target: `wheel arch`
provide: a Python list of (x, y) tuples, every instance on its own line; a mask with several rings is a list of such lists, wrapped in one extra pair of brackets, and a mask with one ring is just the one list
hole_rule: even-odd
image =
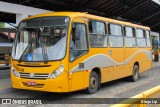
[(140, 66), (138, 61), (137, 61), (133, 64), (136, 65), (137, 65), (140, 70)]

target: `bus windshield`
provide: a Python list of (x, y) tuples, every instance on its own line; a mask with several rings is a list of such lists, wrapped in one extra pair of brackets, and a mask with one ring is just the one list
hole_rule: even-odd
[(69, 22), (69, 18), (65, 17), (44, 17), (42, 18), (36, 18), (24, 21), (21, 22), (19, 26), (18, 31), (16, 35), (15, 41), (13, 45), (12, 58), (19, 61), (45, 61), (43, 62), (54, 60), (59, 60), (63, 58), (64, 58), (66, 51), (66, 45), (68, 26)]

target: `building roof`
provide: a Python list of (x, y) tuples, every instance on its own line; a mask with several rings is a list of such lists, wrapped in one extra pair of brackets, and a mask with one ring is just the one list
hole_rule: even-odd
[(142, 28), (148, 30), (150, 30), (150, 28), (148, 27), (135, 24), (125, 21), (121, 21), (113, 19), (102, 17), (94, 15), (88, 14), (89, 13), (79, 12), (48, 12), (50, 13), (45, 13), (37, 15), (34, 15), (23, 20), (25, 20), (33, 18), (41, 17), (48, 16), (64, 16), (73, 17), (82, 16), (80, 17), (84, 16), (82, 17), (87, 17), (91, 19), (95, 19), (94, 20), (96, 19), (99, 20), (97, 19), (102, 20), (107, 22), (121, 24), (129, 26)]
[[(114, 18), (114, 19), (130, 21), (134, 23), (137, 23), (142, 25), (149, 26), (153, 31), (160, 32), (160, 5), (157, 4), (151, 0), (11, 0), (0, 0), (6, 2), (7, 2), (24, 5), (33, 7), (45, 9), (55, 11), (73, 11), (88, 12), (91, 14), (97, 15), (110, 18)], [(12, 23), (16, 21), (16, 15), (12, 14), (4, 13), (0, 13), (0, 21), (4, 21)]]

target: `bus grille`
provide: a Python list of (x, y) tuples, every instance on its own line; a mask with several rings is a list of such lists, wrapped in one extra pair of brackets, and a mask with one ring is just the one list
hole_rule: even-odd
[(19, 72), (21, 78), (34, 79), (48, 79), (49, 78), (49, 74), (47, 73), (25, 73)]
[(23, 85), (27, 87), (31, 87), (38, 88), (43, 88), (44, 84), (38, 84), (34, 86), (29, 85), (25, 82), (22, 82)]

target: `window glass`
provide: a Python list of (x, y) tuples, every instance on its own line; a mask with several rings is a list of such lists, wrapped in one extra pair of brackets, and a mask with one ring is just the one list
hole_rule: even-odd
[(76, 23), (76, 28), (73, 28), (72, 30), (72, 34), (70, 42), (70, 60), (72, 61), (76, 58), (80, 56), (88, 51), (87, 38), (86, 29), (85, 24)]
[(110, 29), (109, 33), (110, 31), (109, 37), (109, 41), (110, 47), (123, 47), (123, 40), (122, 31), (122, 27), (119, 25), (114, 24), (110, 24), (110, 28), (108, 29)]
[(18, 31), (16, 35), (15, 42), (13, 46), (13, 48), (12, 55), (13, 59), (21, 61), (30, 61), (28, 62), (37, 61), (45, 61), (43, 62), (55, 60), (60, 60), (65, 57), (66, 49), (67, 35), (69, 20), (67, 17), (44, 17), (42, 18), (36, 18), (28, 20), (22, 21), (19, 26)]
[(136, 32), (137, 38), (144, 38), (144, 33), (142, 29), (137, 29)]
[(122, 27), (119, 25), (114, 24), (110, 24), (110, 35), (122, 36)]
[(146, 31), (146, 38), (149, 39), (150, 39), (150, 35), (149, 31)]
[(125, 46), (128, 47), (136, 47), (136, 40), (134, 34), (134, 29), (131, 27), (125, 27)]
[(146, 47), (146, 41), (144, 37), (144, 31), (142, 29), (138, 29), (136, 30), (137, 42), (137, 46), (140, 47)]
[(134, 37), (133, 28), (131, 27), (125, 27), (125, 36), (128, 37)]
[(151, 47), (151, 44), (150, 35), (149, 31), (146, 31), (146, 35), (147, 47)]
[(141, 38), (137, 39), (137, 46), (140, 47), (146, 47), (146, 43), (145, 39)]
[(89, 25), (90, 39), (90, 46), (93, 47), (107, 47), (107, 37), (105, 27), (105, 23), (96, 21), (89, 21)]
[(123, 37), (117, 36), (109, 36), (109, 41), (110, 47), (123, 47)]
[(106, 34), (105, 29), (105, 24), (101, 22), (97, 21), (89, 21), (89, 32), (92, 33), (102, 34)]
[(130, 37), (132, 38), (126, 37), (125, 38), (125, 46), (128, 47), (136, 47), (136, 41), (135, 37)]

